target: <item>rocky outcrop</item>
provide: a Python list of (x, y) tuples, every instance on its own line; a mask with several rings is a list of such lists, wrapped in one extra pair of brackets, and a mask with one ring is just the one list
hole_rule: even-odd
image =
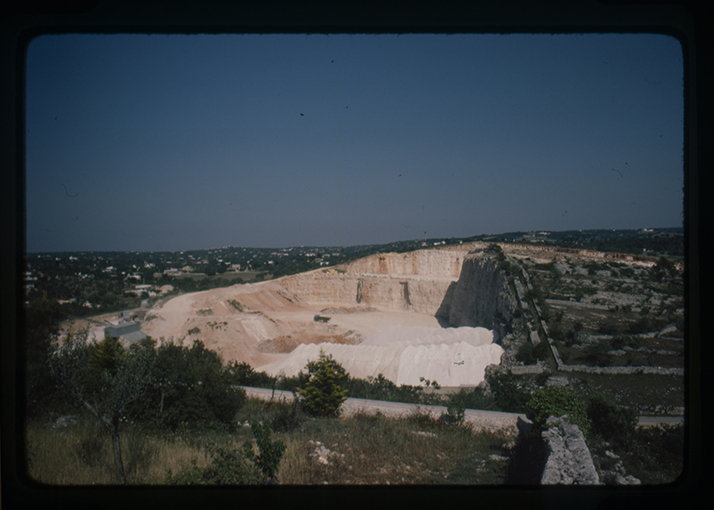
[(546, 464), (541, 479), (541, 484), (546, 485), (558, 484), (569, 485), (591, 485), (600, 483), (599, 477), (594, 465), (591, 455), (583, 434), (578, 427), (567, 420), (567, 416), (551, 417), (546, 421), (546, 429), (541, 433), (546, 445), (547, 451)]
[(480, 250), (469, 253), (464, 260), (460, 276), (453, 290), (448, 307), (448, 322), (452, 327), (467, 326), (477, 326), (489, 329), (498, 333), (498, 337), (502, 338), (511, 331), (511, 325), (517, 304), (517, 300), (515, 294), (509, 285), (506, 273), (499, 265), (496, 255), (488, 250)]

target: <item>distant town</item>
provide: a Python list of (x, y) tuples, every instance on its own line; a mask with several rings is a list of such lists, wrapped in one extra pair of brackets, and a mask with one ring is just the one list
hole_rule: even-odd
[(682, 259), (684, 254), (684, 228), (678, 227), (629, 230), (591, 230), (552, 232), (544, 231), (481, 235), (464, 238), (427, 238), (382, 244), (345, 247), (322, 247), (306, 246), (283, 248), (259, 248), (229, 247), (169, 252), (95, 252), (91, 251), (35, 253), (27, 254), (24, 281), (27, 304), (38, 298), (56, 299), (69, 316), (81, 317), (137, 308), (148, 308), (161, 298), (183, 292), (192, 292), (241, 283), (250, 283), (347, 263), (370, 254), (408, 251), (476, 241), (527, 243), (582, 249), (619, 252), (654, 257), (665, 255), (674, 259)]

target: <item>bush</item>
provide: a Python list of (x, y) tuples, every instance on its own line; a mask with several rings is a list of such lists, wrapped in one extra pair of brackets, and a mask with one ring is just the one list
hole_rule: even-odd
[(466, 400), (462, 392), (450, 395), (447, 407), (447, 413), (441, 415), (440, 420), (449, 425), (463, 425), (465, 418)]
[(610, 360), (610, 356), (608, 353), (610, 349), (609, 343), (603, 341), (589, 344), (584, 351), (585, 355), (585, 359), (589, 362), (601, 367), (609, 366)]
[(224, 447), (211, 446), (212, 460), (210, 465), (205, 468), (199, 468), (194, 460), (191, 466), (177, 473), (172, 475), (170, 471), (165, 483), (169, 485), (234, 485), (257, 484), (260, 480), (259, 474), (238, 451)]
[(568, 415), (570, 422), (578, 426), (584, 434), (588, 433), (591, 425), (588, 416), (585, 402), (576, 394), (571, 391), (561, 387), (552, 386), (537, 390), (526, 404), (526, 416), (539, 428), (543, 428), (547, 419), (551, 416), (559, 417), (563, 415)]
[(631, 334), (640, 334), (649, 332), (653, 330), (653, 324), (652, 320), (645, 316), (640, 318), (632, 324), (627, 328), (627, 332)]
[(627, 453), (623, 457), (623, 462), (627, 471), (645, 484), (652, 485), (669, 483), (673, 482), (682, 474), (684, 467), (684, 429), (683, 425), (671, 426), (645, 427), (637, 428), (628, 444)]
[(52, 353), (55, 348), (60, 329), (60, 322), (66, 317), (62, 307), (56, 300), (40, 299), (32, 300), (25, 312), (26, 330), (24, 346), (25, 361), (26, 413), (29, 418), (35, 418), (52, 411), (58, 411), (72, 402), (57, 388), (57, 382), (53, 376), (49, 363)]
[(546, 360), (550, 353), (550, 349), (548, 343), (545, 341), (540, 341), (534, 348), (533, 352), (537, 360)]
[(244, 362), (238, 363), (234, 360), (227, 366), (227, 371), (233, 384), (244, 386), (268, 388), (272, 388), (276, 382), (276, 378), (269, 375), (264, 372), (256, 372), (248, 363)]
[(303, 408), (310, 414), (314, 416), (334, 417), (339, 415), (340, 405), (346, 400), (347, 390), (343, 388), (348, 376), (343, 367), (333, 359), (331, 355), (327, 355), (321, 350), (318, 360), (308, 362), (307, 366), (308, 374), (307, 381), (303, 388), (296, 390), (301, 395)]
[(610, 341), (610, 348), (616, 350), (621, 349), (626, 346), (632, 348), (636, 348), (638, 344), (638, 339), (631, 336), (621, 335), (613, 337)]
[(152, 381), (144, 398), (133, 403), (131, 413), (137, 420), (162, 429), (175, 430), (181, 427), (191, 428), (204, 427), (233, 427), (235, 415), (246, 399), (245, 390), (233, 387), (232, 375), (223, 364), (217, 352), (207, 349), (200, 340), (195, 340), (190, 348), (179, 343), (165, 342), (155, 349), (151, 346), (155, 361), (151, 377)]
[(516, 355), (516, 359), (523, 362), (526, 365), (531, 365), (536, 363), (536, 357), (534, 353), (534, 344), (530, 341), (524, 341), (519, 347)]
[(283, 401), (273, 404), (276, 409), (276, 413), (271, 422), (274, 430), (285, 432), (292, 430), (300, 426), (303, 422), (305, 418), (299, 409), (299, 399), (296, 393), (293, 396), (293, 401), (290, 403)]
[(589, 402), (587, 406), (587, 414), (592, 424), (592, 431), (606, 440), (613, 440), (623, 443), (627, 442), (634, 434), (637, 422), (637, 414), (634, 409), (626, 408), (620, 408), (601, 394), (596, 394)]
[(515, 376), (510, 370), (506, 372), (500, 371), (494, 373), (490, 376), (486, 377), (493, 397), (494, 407), (498, 410), (506, 412), (523, 412), (525, 405), (529, 398), (529, 394), (518, 387)]

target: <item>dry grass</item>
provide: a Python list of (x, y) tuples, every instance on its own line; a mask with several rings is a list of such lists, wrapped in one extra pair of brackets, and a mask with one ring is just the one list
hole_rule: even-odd
[[(441, 429), (421, 426), (409, 420), (370, 415), (356, 415), (339, 421), (317, 420), (306, 423), (300, 430), (284, 437), (288, 447), (281, 466), (280, 478), (284, 484), (432, 484), (455, 483), (478, 484), (500, 484), (505, 482), (506, 459), (488, 458), (494, 454), (503, 454), (506, 437), (499, 433), (475, 433), (469, 429)], [(316, 454), (317, 442), (331, 452), (322, 463)]]
[[(429, 422), (361, 414), (341, 419), (310, 419), (291, 431), (274, 433), (274, 439), (282, 439), (288, 445), (278, 472), (280, 483), (294, 485), (337, 484), (504, 484), (508, 465), (506, 443), (511, 439), (502, 433), (476, 432), (470, 429), (438, 427)], [(101, 426), (88, 421), (71, 428), (58, 430), (30, 423), (27, 429), (29, 460), (28, 474), (39, 482), (52, 485), (96, 485), (115, 484), (110, 437)], [(237, 449), (252, 436), (248, 428), (240, 427), (235, 433), (217, 433), (193, 434), (190, 442), (176, 436), (156, 437), (128, 429), (122, 436), (124, 461), (129, 483), (135, 485), (163, 484), (170, 472), (175, 474), (195, 463), (199, 467), (205, 467), (211, 462), (204, 445), (215, 443)], [(323, 463), (315, 453), (320, 444), (330, 452)], [(271, 418), (267, 413), (255, 418)]]
[[(87, 420), (71, 428), (56, 430), (45, 425), (28, 424), (26, 432), (29, 477), (41, 483), (51, 485), (112, 485), (117, 483), (114, 467), (110, 435), (104, 426)], [(144, 435), (132, 428), (122, 434), (122, 457), (129, 484), (162, 484), (169, 471), (176, 472), (190, 465), (193, 459), (200, 467), (206, 466), (210, 460), (204, 450), (194, 445), (187, 444), (178, 437), (159, 438)]]

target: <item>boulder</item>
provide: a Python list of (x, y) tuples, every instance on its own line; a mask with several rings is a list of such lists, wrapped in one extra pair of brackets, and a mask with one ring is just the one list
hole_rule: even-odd
[(565, 485), (594, 485), (600, 483), (599, 477), (594, 465), (591, 455), (583, 434), (577, 426), (569, 422), (567, 415), (559, 417), (550, 417), (546, 422), (546, 429), (541, 433), (546, 444), (547, 450), (546, 464), (541, 479), (541, 484), (546, 485), (558, 484)]

